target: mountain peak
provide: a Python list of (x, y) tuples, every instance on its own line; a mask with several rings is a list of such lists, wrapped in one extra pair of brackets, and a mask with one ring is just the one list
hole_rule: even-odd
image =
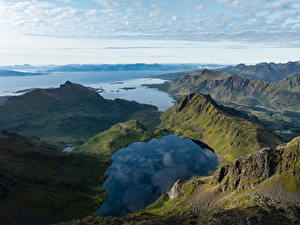
[(60, 85), (60, 88), (69, 87), (82, 87), (87, 89), (87, 88), (79, 84), (73, 83), (70, 81), (66, 81), (65, 83)]
[(70, 81), (66, 81), (63, 85), (72, 85), (74, 84)]
[(217, 104), (210, 95), (206, 95), (198, 93), (194, 93), (185, 96), (178, 100), (175, 105), (164, 113), (161, 118), (165, 122), (161, 123), (168, 129), (175, 130), (177, 135), (181, 135), (205, 142), (207, 144), (213, 148), (216, 153), (220, 155), (220, 160), (224, 162), (232, 161), (233, 159), (243, 157), (258, 151), (263, 147), (272, 147), (281, 143), (280, 142), (279, 138), (268, 131), (252, 118), (242, 112)]
[(188, 95), (187, 95), (177, 101), (174, 106), (176, 112), (180, 112), (186, 108), (190, 107), (191, 106), (202, 106), (202, 107), (208, 103), (212, 103), (211, 104), (216, 106), (217, 105), (210, 95), (207, 95), (199, 93), (193, 93)]

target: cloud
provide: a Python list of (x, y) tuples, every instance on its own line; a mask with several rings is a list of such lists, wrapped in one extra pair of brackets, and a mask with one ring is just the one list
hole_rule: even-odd
[(224, 3), (229, 4), (230, 7), (237, 7), (242, 6), (240, 4), (240, 0), (217, 0), (218, 3)]
[(204, 5), (201, 4), (197, 6), (196, 9), (200, 11), (204, 9)]
[(95, 16), (97, 14), (97, 10), (95, 9), (90, 9), (92, 10), (88, 10), (87, 13), (88, 16)]
[(171, 154), (167, 152), (167, 153), (164, 154), (163, 158), (163, 162), (165, 166), (172, 166), (173, 162)]
[(282, 2), (278, 1), (276, 2), (271, 2), (267, 4), (266, 4), (265, 8), (271, 9), (275, 9), (280, 10), (285, 9), (290, 7), (290, 3), (288, 2)]
[(296, 1), (288, 0), (255, 0), (251, 1), (245, 0), (195, 0), (193, 5), (184, 4), (179, 0), (166, 0), (162, 2), (157, 0), (134, 0), (130, 1), (118, 0), (88, 0), (95, 2), (94, 7), (83, 7), (79, 4), (75, 4), (68, 0), (59, 0), (62, 4), (54, 3), (58, 1), (30, 0), (16, 0), (10, 1), (0, 0), (0, 33), (6, 32), (25, 34), (30, 34), (61, 37), (98, 38), (139, 39), (164, 40), (184, 40), (201, 42), (206, 41), (217, 41), (230, 40), (249, 43), (258, 42), (266, 42), (280, 44), (292, 43), (300, 39), (299, 25), (300, 17), (300, 6)]
[(119, 7), (120, 7), (121, 4), (117, 1), (113, 0), (92, 0), (95, 2), (106, 8)]

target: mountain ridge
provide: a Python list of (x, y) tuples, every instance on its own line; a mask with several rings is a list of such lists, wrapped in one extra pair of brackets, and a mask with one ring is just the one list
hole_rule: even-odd
[(291, 130), (292, 134), (288, 135), (281, 133), (279, 134), (288, 140), (300, 134), (300, 110), (300, 81), (299, 83), (300, 75), (298, 74), (280, 81), (272, 82), (252, 80), (235, 75), (223, 74), (216, 71), (204, 70), (200, 70), (178, 78), (170, 82), (158, 85), (149, 85), (149, 87), (158, 88), (163, 91), (167, 92), (177, 99), (187, 94), (199, 92), (205, 94), (209, 94), (220, 104), (227, 106), (232, 107), (257, 117), (266, 126), (273, 130)]
[(289, 77), (295, 74), (299, 74), (300, 72), (300, 61), (296, 61), (292, 62), (291, 61), (287, 63), (259, 63), (255, 65), (251, 65), (239, 64), (235, 66), (229, 66), (218, 69), (216, 69), (216, 71), (233, 75), (238, 75), (247, 78), (256, 80), (271, 81), (278, 81)]
[(218, 104), (212, 99), (210, 95), (205, 95), (198, 93), (194, 93), (185, 96), (178, 100), (173, 107), (162, 114), (160, 128), (169, 129), (177, 135), (182, 135), (197, 140), (201, 141), (212, 147), (223, 163), (229, 162), (234, 159), (242, 157), (254, 151), (258, 151), (262, 147), (273, 147), (281, 142), (279, 138), (265, 129), (258, 121), (255, 117), (251, 117), (234, 109), (222, 106)]
[(4, 69), (0, 69), (0, 77), (4, 77), (17, 76), (35, 76), (42, 75), (42, 73), (32, 72), (23, 72), (11, 70)]
[(16, 132), (29, 137), (35, 136), (49, 142), (64, 145), (69, 144), (73, 144), (77, 145), (88, 138), (98, 133), (107, 129), (116, 123), (120, 122), (124, 122), (131, 119), (136, 119), (148, 125), (152, 126), (158, 122), (158, 118), (160, 114), (157, 108), (158, 107), (120, 99), (110, 100), (106, 100), (96, 92), (78, 84), (67, 82), (58, 88), (50, 89), (37, 89), (22, 95), (8, 98), (4, 103), (0, 105), (0, 127)]

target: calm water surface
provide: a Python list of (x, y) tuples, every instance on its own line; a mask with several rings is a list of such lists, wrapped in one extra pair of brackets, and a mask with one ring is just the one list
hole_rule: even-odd
[(105, 172), (110, 176), (104, 184), (104, 188), (108, 191), (110, 197), (97, 212), (99, 216), (117, 216), (124, 215), (130, 212), (134, 212), (144, 208), (155, 201), (158, 197), (172, 186), (179, 178), (183, 179), (187, 179), (194, 175), (207, 175), (209, 171), (215, 170), (218, 163), (217, 157), (211, 150), (203, 149), (189, 138), (183, 139), (179, 136), (169, 135), (159, 139), (153, 139), (148, 142), (138, 142), (131, 145), (118, 151), (112, 156), (113, 162), (112, 166)]
[(110, 99), (120, 98), (128, 100), (133, 100), (142, 103), (151, 104), (156, 106), (163, 111), (172, 106), (174, 101), (168, 94), (156, 89), (150, 89), (141, 85), (144, 84), (157, 84), (165, 82), (165, 80), (149, 78), (141, 78), (146, 76), (163, 74), (168, 73), (175, 72), (177, 71), (151, 71), (148, 70), (144, 71), (117, 71), (97, 72), (93, 71), (85, 72), (56, 72), (38, 76), (28, 76), (20, 77), (22, 76), (8, 77), (0, 77), (0, 96), (4, 96), (19, 95), (25, 93), (19, 90), (26, 90), (34, 88), (50, 88), (57, 87), (69, 80), (69, 81), (102, 90), (98, 92), (104, 97)]

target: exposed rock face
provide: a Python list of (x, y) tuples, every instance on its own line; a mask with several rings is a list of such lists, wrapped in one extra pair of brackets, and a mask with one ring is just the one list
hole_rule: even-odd
[(240, 189), (243, 190), (249, 188), (251, 188), (265, 180), (277, 174), (283, 174), (288, 173), (293, 176), (299, 175), (300, 173), (299, 163), (300, 159), (300, 147), (299, 149), (300, 138), (296, 138), (296, 139), (286, 145), (281, 145), (275, 149), (265, 148), (263, 149), (255, 155), (252, 155), (245, 159), (238, 159), (234, 161), (231, 165), (223, 166), (220, 168), (214, 177), (213, 184), (222, 184), (221, 187), (223, 191)]
[[(215, 177), (215, 184), (222, 183), (222, 187), (223, 191), (228, 190), (243, 189), (252, 187), (256, 184), (256, 180), (265, 179), (270, 177), (276, 173), (281, 168), (278, 168), (280, 164), (282, 156), (282, 150), (275, 150), (264, 148), (258, 154), (254, 156), (250, 156), (245, 159), (238, 159), (234, 161), (234, 163), (229, 166), (225, 166), (221, 167)], [(248, 181), (253, 180), (252, 183)]]
[(173, 186), (168, 192), (169, 199), (171, 199), (171, 200), (180, 196), (180, 190), (182, 181), (180, 179), (178, 180), (177, 180), (175, 184)]

